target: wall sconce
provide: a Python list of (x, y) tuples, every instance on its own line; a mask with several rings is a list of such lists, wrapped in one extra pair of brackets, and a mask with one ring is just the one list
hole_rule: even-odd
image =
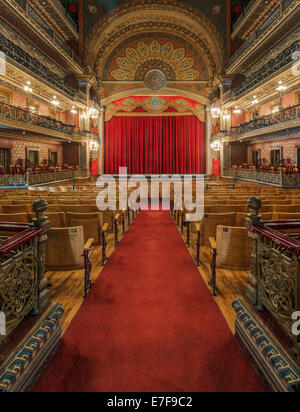
[(77, 115), (77, 109), (76, 111), (75, 106), (72, 106), (71, 113), (75, 115), (76, 113)]
[(217, 140), (212, 143), (211, 144), (211, 148), (215, 151), (220, 151), (222, 147), (222, 143), (218, 140)]
[(52, 103), (54, 106), (58, 106), (59, 104), (59, 103), (56, 99), (58, 98), (55, 96), (53, 96), (53, 100)]
[(235, 108), (233, 112), (233, 113), (237, 115), (237, 114), (241, 114), (241, 109)]
[(90, 141), (89, 146), (90, 151), (97, 151), (99, 148), (99, 143), (95, 141)]
[(24, 87), (24, 91), (27, 93), (32, 93), (33, 91), (31, 87), (30, 88), (31, 82), (29, 81), (27, 81), (27, 83)]
[(93, 119), (99, 118), (98, 117), (99, 115), (99, 111), (96, 109), (92, 108), (88, 110), (90, 111), (88, 112), (90, 117)]

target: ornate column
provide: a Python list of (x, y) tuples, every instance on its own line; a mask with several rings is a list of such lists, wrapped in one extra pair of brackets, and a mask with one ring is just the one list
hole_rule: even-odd
[(256, 306), (258, 301), (258, 286), (259, 270), (258, 247), (258, 235), (252, 231), (253, 225), (261, 225), (261, 220), (262, 216), (258, 213), (262, 206), (262, 203), (260, 199), (256, 197), (251, 197), (248, 201), (248, 205), (250, 212), (246, 220), (246, 226), (249, 230), (250, 246), (250, 274), (248, 280), (248, 284), (246, 290), (246, 299), (251, 305)]
[(105, 107), (101, 107), (100, 111), (99, 128), (99, 137), (100, 141), (99, 154), (99, 175), (103, 175), (104, 173), (104, 149), (105, 129)]
[(38, 267), (38, 280), (39, 284), (38, 299), (37, 307), (35, 309), (36, 314), (42, 313), (50, 303), (50, 295), (49, 291), (47, 287), (48, 281), (45, 275), (45, 259), (46, 249), (47, 233), (51, 228), (51, 224), (46, 215), (45, 215), (48, 205), (47, 201), (42, 199), (37, 199), (33, 204), (33, 210), (37, 216), (33, 220), (33, 225), (38, 228), (42, 228), (42, 233), (38, 239), (37, 261)]
[(211, 140), (211, 124), (210, 105), (206, 106), (206, 154), (206, 171), (207, 175), (211, 175), (212, 173), (212, 159)]

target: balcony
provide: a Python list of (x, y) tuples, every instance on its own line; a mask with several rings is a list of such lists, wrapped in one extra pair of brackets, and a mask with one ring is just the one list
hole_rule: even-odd
[(273, 12), (255, 31), (233, 55), (227, 63), (227, 74), (242, 73), (248, 66), (254, 60), (260, 57), (263, 53), (274, 45), (278, 41), (284, 37), (291, 30), (298, 25), (300, 13), (300, 8), (299, 1), (295, 0), (283, 0), (282, 2)]
[[(7, 0), (3, 9), (3, 18), (19, 29), (20, 33), (24, 34), (42, 50), (47, 50), (47, 55), (52, 58), (59, 64), (67, 70), (70, 70), (79, 74), (82, 70), (82, 63), (77, 55), (66, 43), (64, 38), (59, 36), (49, 24), (30, 4), (27, 0)], [(75, 40), (78, 40), (78, 33), (76, 32)], [(74, 36), (66, 36), (66, 38), (74, 38)], [(0, 2), (4, 2), (4, 0), (0, 0)]]
[(285, 109), (277, 113), (262, 117), (256, 119), (251, 121), (232, 128), (230, 129), (229, 134), (232, 140), (242, 140), (249, 139), (260, 136), (263, 136), (267, 134), (275, 134), (280, 135), (282, 134), (286, 136), (298, 132), (300, 125), (300, 104), (292, 107)]
[[(294, 53), (300, 51), (300, 40), (297, 40), (289, 47), (279, 54), (276, 58), (272, 59), (268, 62), (260, 69), (254, 73), (250, 76), (238, 86), (234, 89), (232, 94), (237, 98), (246, 93), (255, 87), (262, 82), (265, 82), (267, 79), (283, 69), (295, 63), (294, 57)], [(227, 99), (233, 96), (228, 94)]]
[(98, 135), (94, 133), (80, 130), (73, 125), (67, 124), (52, 118), (35, 114), (21, 108), (18, 108), (4, 103), (0, 103), (0, 125), (6, 126), (7, 128), (28, 131), (41, 135), (53, 138), (60, 140), (72, 142), (73, 141), (79, 141), (91, 139), (98, 139)]
[(64, 82), (58, 75), (52, 72), (46, 67), (42, 64), (36, 59), (6, 38), (0, 33), (0, 51), (4, 53), (7, 57), (18, 63), (33, 73), (41, 78), (42, 80), (47, 82), (50, 86), (55, 87), (59, 90), (65, 93), (69, 97), (73, 99), (76, 90)]
[[(262, 1), (260, 0), (251, 0), (248, 4), (244, 9), (238, 18), (235, 22), (232, 27), (232, 37), (236, 37), (238, 35), (240, 27), (243, 25), (243, 27), (245, 27), (246, 19), (249, 19), (250, 15), (252, 15), (251, 22), (253, 21), (253, 14), (255, 18), (257, 15), (257, 11), (261, 13), (261, 7), (258, 6), (261, 5)], [(265, 9), (265, 7), (264, 3), (262, 7), (264, 7)]]
[[(75, 33), (76, 38), (78, 35), (78, 25), (74, 20), (70, 14), (68, 12), (60, 0), (49, 0), (46, 2), (43, 0), (39, 0), (39, 2), (46, 10), (48, 12), (54, 17), (58, 17), (60, 20), (63, 19), (64, 26), (67, 25), (71, 26), (71, 27), (73, 34)], [(20, 1), (24, 1), (22, 0), (17, 0)]]

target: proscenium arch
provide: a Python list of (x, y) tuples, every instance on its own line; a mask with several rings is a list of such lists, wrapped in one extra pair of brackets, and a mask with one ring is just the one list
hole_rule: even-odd
[(150, 91), (149, 89), (142, 87), (144, 88), (132, 89), (128, 90), (117, 93), (104, 98), (101, 100), (100, 104), (104, 107), (113, 102), (125, 98), (133, 96), (157, 96), (161, 97), (166, 96), (172, 96), (185, 97), (194, 100), (207, 107), (211, 106), (210, 105), (209, 99), (201, 95), (191, 92), (186, 91), (179, 89), (166, 87), (156, 92)]
[(142, 0), (126, 4), (115, 9), (109, 13), (95, 25), (87, 39), (85, 50), (85, 63), (87, 68), (91, 73), (95, 73), (99, 80), (103, 79), (104, 70), (106, 62), (113, 50), (129, 38), (140, 34), (141, 38), (149, 33), (165, 33), (180, 38), (188, 44), (192, 45), (202, 57), (207, 69), (207, 71), (210, 81), (222, 70), (224, 62), (224, 44), (216, 28), (213, 24), (205, 15), (185, 4), (174, 1), (165, 2), (160, 0), (155, 1), (151, 0)]

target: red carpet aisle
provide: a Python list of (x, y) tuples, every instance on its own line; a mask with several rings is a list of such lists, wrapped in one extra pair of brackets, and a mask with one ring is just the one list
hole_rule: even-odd
[(65, 335), (62, 345), (35, 387), (34, 391), (156, 391), (263, 391), (262, 387), (254, 371), (246, 360), (244, 354), (229, 329), (221, 313), (209, 293), (168, 212), (141, 212), (106, 266), (90, 294)]

